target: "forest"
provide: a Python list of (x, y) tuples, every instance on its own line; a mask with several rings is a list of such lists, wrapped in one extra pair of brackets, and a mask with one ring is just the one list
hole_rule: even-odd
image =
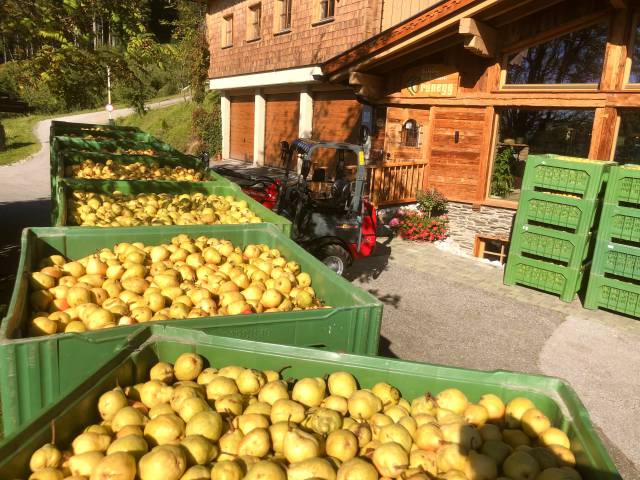
[[(214, 98), (205, 102), (207, 73), (209, 62), (205, 17), (206, 2), (187, 0), (5, 0), (0, 3), (0, 95), (25, 102), (31, 114), (50, 115), (105, 107), (107, 100), (107, 70), (111, 73), (112, 103), (122, 106), (132, 106), (141, 115), (145, 113), (145, 101), (181, 94), (191, 97), (193, 114), (191, 133), (200, 151), (207, 150), (213, 154), (219, 150), (219, 140), (214, 132), (219, 131), (219, 107)], [(208, 96), (215, 97), (215, 92), (209, 92)]]

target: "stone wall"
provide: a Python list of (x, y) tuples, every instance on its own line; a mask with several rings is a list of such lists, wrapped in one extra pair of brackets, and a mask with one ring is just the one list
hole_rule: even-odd
[(485, 235), (491, 237), (504, 237), (509, 240), (515, 210), (484, 206), (477, 210), (473, 210), (472, 205), (466, 204), (449, 202), (448, 214), (450, 221), (450, 237), (466, 251), (472, 253), (474, 246), (476, 235)]

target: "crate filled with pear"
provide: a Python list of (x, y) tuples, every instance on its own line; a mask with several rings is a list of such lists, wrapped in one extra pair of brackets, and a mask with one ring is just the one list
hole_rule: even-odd
[(117, 191), (110, 194), (90, 192), (73, 191), (68, 204), (68, 214), (70, 218), (70, 225), (110, 227), (125, 227), (145, 225), (198, 225), (262, 223), (262, 219), (250, 209), (246, 200), (237, 198), (232, 195), (222, 195), (198, 193), (173, 195), (166, 193), (142, 193), (135, 195), (125, 195)]
[(65, 441), (52, 440), (29, 453), (30, 480), (61, 480), (67, 477), (96, 479), (143, 480), (361, 480), (396, 479), (411, 480), (580, 479), (571, 440), (528, 396), (512, 396), (507, 400), (494, 393), (481, 394), (474, 403), (458, 388), (448, 387), (432, 395), (425, 379), (421, 386), (425, 394), (408, 398), (392, 383), (380, 381), (367, 385), (351, 372), (327, 366), (324, 376), (288, 378), (286, 365), (282, 370), (263, 370), (209, 360), (193, 352), (179, 354), (174, 363), (160, 361), (152, 365), (143, 381), (102, 391), (92, 408), (93, 423), (77, 425), (74, 432), (64, 432)]
[(265, 207), (245, 194), (236, 186), (227, 181), (183, 182), (152, 180), (91, 180), (75, 178), (62, 178), (57, 183), (53, 206), (52, 222), (54, 226), (111, 227), (158, 226), (177, 225), (218, 225), (271, 223), (290, 234), (291, 225), (290, 221)]
[(28, 328), (29, 336), (90, 331), (161, 320), (174, 320), (255, 313), (284, 312), (320, 308), (324, 305), (313, 290), (311, 274), (303, 271), (296, 261), (284, 257), (277, 248), (272, 248), (264, 244), (250, 244), (242, 248), (227, 240), (203, 236), (195, 238), (183, 234), (173, 237), (169, 243), (148, 246), (140, 242), (119, 243), (110, 248), (103, 248), (91, 255), (75, 260), (68, 259), (60, 255), (52, 255), (42, 259), (38, 270), (30, 273), (30, 322)]

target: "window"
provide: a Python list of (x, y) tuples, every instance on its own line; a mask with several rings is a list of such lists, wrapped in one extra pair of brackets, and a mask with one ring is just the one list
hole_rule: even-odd
[(595, 110), (562, 110), (504, 109), (499, 112), (499, 123), (498, 140), (490, 185), (490, 197), (517, 201), (520, 196), (521, 185), (527, 159), (529, 154), (555, 154), (587, 158), (590, 148)]
[(419, 126), (415, 120), (410, 119), (406, 121), (403, 125), (402, 130), (402, 137), (401, 141), (403, 146), (410, 147), (418, 147), (419, 141)]
[(223, 48), (227, 47), (231, 47), (233, 44), (233, 15), (229, 15), (224, 17), (223, 16), (222, 29), (222, 46)]
[(631, 65), (628, 83), (635, 84), (640, 84), (640, 22), (637, 21), (633, 43), (632, 47), (630, 51)]
[(247, 41), (255, 40), (260, 38), (261, 28), (261, 4), (257, 3), (249, 7), (248, 23), (247, 28)]
[(507, 60), (506, 75), (506, 83), (511, 85), (538, 84), (558, 85), (563, 84), (599, 84), (602, 73), (608, 32), (608, 24), (597, 24), (582, 30), (566, 34), (554, 39), (520, 51), (509, 56)]
[(276, 2), (275, 29), (276, 33), (278, 32), (287, 31), (291, 29), (292, 8), (292, 0), (279, 0)]
[(503, 265), (506, 263), (508, 254), (509, 242), (507, 239), (498, 237), (492, 237), (476, 236), (474, 248), (474, 256), (480, 258), (494, 262), (495, 261)]
[(620, 111), (620, 127), (616, 145), (614, 161), (625, 164), (631, 163), (636, 164), (640, 164), (640, 111), (634, 111), (629, 110), (625, 111)]
[(331, 18), (334, 16), (335, 6), (335, 0), (319, 0), (319, 20), (323, 20)]

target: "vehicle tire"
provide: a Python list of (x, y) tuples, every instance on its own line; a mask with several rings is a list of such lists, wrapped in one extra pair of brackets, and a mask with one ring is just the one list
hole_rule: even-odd
[(329, 268), (339, 275), (343, 275), (345, 271), (352, 263), (352, 258), (350, 253), (342, 246), (338, 244), (330, 244), (322, 247), (318, 250), (317, 257)]

